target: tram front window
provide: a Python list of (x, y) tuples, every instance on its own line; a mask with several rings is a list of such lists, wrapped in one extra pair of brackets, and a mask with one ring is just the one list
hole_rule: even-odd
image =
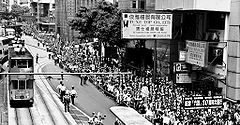
[(11, 60), (11, 65), (10, 65), (12, 69), (14, 66), (17, 66), (16, 61), (17, 60)]
[(19, 80), (19, 89), (25, 89), (25, 81), (23, 80)]
[(33, 89), (33, 84), (32, 80), (27, 80), (27, 89)]
[(28, 68), (33, 67), (33, 61), (32, 60), (28, 60)]
[(16, 80), (12, 80), (11, 84), (12, 82), (12, 88), (14, 89), (18, 89), (18, 81)]

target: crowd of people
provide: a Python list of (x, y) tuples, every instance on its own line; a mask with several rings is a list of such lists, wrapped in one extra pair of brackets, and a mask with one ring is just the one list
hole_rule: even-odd
[[(88, 76), (97, 87), (104, 91), (105, 94), (112, 97), (118, 104), (123, 105), (129, 106), (135, 109), (150, 121), (155, 124), (178, 125), (184, 124), (185, 125), (190, 125), (194, 124), (199, 125), (205, 125), (209, 124), (218, 125), (229, 125), (240, 124), (240, 116), (239, 107), (236, 105), (227, 108), (209, 109), (188, 110), (184, 110), (182, 106), (183, 98), (194, 94), (197, 95), (201, 95), (201, 93), (196, 93), (177, 86), (165, 77), (160, 79), (159, 79), (157, 83), (152, 82), (152, 77), (143, 77), (132, 75), (121, 76), (117, 75), (102, 75), (96, 76)], [(90, 49), (90, 46), (83, 46), (79, 49), (80, 48), (75, 49), (70, 47), (64, 47), (63, 55), (70, 55), (65, 57), (60, 56), (59, 61), (59, 65), (66, 70), (70, 72), (116, 72), (120, 70), (115, 64), (110, 66), (98, 64), (99, 60), (98, 56), (94, 50)], [(81, 76), (85, 80), (86, 82), (85, 76)]]
[[(168, 77), (162, 77), (157, 79), (157, 82), (153, 82), (151, 72), (146, 72), (147, 76), (138, 76), (134, 74), (126, 75), (102, 75), (82, 76), (78, 76), (82, 79), (80, 85), (84, 84), (88, 80), (94, 84), (108, 96), (110, 96), (120, 105), (124, 105), (132, 107), (155, 125), (159, 124), (162, 125), (240, 125), (240, 106), (237, 104), (232, 104), (224, 101), (222, 108), (208, 109), (185, 110), (183, 107), (183, 98), (186, 97), (195, 95), (196, 96), (202, 96), (202, 93), (194, 91), (189, 90), (183, 87), (176, 86)], [(111, 60), (111, 65), (104, 64), (100, 59), (96, 50), (94, 50), (92, 46), (87, 44), (83, 44), (79, 46), (77, 46), (71, 43), (67, 43), (62, 47), (61, 51), (53, 51), (53, 58), (60, 67), (69, 72), (119, 72), (121, 68), (117, 66), (119, 61)]]

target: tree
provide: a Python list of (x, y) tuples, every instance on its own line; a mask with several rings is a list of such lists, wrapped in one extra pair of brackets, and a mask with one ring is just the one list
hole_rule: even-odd
[(17, 4), (13, 4), (11, 8), (10, 14), (11, 13), (14, 17), (18, 18), (23, 15), (29, 14), (30, 12), (30, 8), (29, 8), (26, 6), (21, 6)]
[(104, 46), (115, 46), (122, 47), (126, 44), (127, 40), (125, 40), (121, 39), (121, 13), (117, 8), (117, 7), (110, 3), (105, 1), (100, 1), (95, 7), (90, 9), (85, 7), (81, 7), (76, 15), (76, 18), (70, 21), (70, 26), (74, 29), (79, 31), (81, 39), (85, 39), (98, 38), (99, 42), (103, 43)]

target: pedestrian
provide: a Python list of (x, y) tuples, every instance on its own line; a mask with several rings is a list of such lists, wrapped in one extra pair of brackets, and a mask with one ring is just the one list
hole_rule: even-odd
[(70, 91), (72, 104), (74, 105), (74, 98), (78, 97), (77, 96), (77, 92), (74, 88), (74, 86), (72, 86), (72, 90)]
[(61, 93), (62, 81), (60, 81), (60, 83), (57, 87), (57, 89), (60, 95)]
[(58, 57), (56, 55), (54, 58), (54, 64), (57, 65), (57, 61)]
[(84, 84), (87, 84), (88, 76), (86, 74), (84, 77)]
[(81, 86), (82, 84), (83, 86), (83, 79), (81, 75), (79, 75), (80, 81), (79, 80)]
[(70, 96), (70, 92), (67, 91), (64, 96), (64, 102), (65, 112), (69, 112)]
[(60, 99), (63, 103), (63, 98), (66, 93), (66, 88), (62, 82), (61, 80), (61, 85), (63, 85), (59, 87), (60, 91)]
[(38, 63), (38, 58), (39, 60), (38, 52), (36, 55), (36, 63)]
[(63, 76), (63, 72), (61, 72), (61, 80), (65, 79), (64, 78)]

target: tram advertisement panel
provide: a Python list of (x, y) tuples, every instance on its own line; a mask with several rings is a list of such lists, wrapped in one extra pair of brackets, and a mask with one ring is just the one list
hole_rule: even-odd
[(212, 108), (222, 108), (223, 105), (222, 96), (210, 96), (206, 97), (202, 96), (194, 96), (192, 97), (186, 97), (182, 100), (184, 100), (183, 105), (184, 109), (188, 110), (197, 109)]

